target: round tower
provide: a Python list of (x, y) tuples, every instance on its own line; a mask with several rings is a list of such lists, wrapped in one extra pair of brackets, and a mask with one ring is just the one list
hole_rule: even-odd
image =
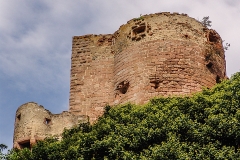
[(45, 138), (48, 132), (51, 128), (50, 127), (52, 122), (51, 121), (51, 113), (43, 108), (43, 107), (38, 105), (37, 103), (31, 102), (21, 105), (16, 112), (15, 122), (14, 135), (14, 148), (19, 148), (19, 149), (27, 147), (27, 148), (31, 148), (32, 144), (36, 143), (37, 140), (40, 140)]
[(173, 15), (167, 12), (142, 16), (131, 20), (126, 24), (121, 26), (118, 31), (114, 34), (114, 43), (113, 50), (115, 55), (114, 62), (114, 79), (115, 95), (114, 104), (130, 102), (141, 104), (156, 96), (183, 95), (189, 94), (200, 91), (204, 87), (211, 87), (226, 77), (226, 72), (224, 50), (222, 44), (222, 40), (216, 31), (208, 28), (198, 21), (184, 14), (173, 13)]
[(87, 117), (83, 115), (77, 116), (70, 113), (71, 112), (64, 111), (60, 114), (53, 114), (49, 111), (44, 108), (44, 107), (33, 102), (29, 102), (20, 106), (16, 112), (14, 132), (14, 136), (13, 140), (14, 144), (14, 148), (20, 148), (18, 149), (27, 148), (31, 148), (33, 144), (40, 140), (43, 140), (44, 138), (53, 136), (56, 138), (61, 139), (62, 132), (63, 132), (65, 128), (68, 129), (80, 123), (88, 121), (88, 117)]

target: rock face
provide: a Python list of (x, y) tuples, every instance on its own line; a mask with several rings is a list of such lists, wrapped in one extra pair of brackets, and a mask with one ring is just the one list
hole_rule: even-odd
[(37, 141), (49, 136), (55, 135), (61, 139), (61, 134), (64, 128), (69, 128), (83, 121), (94, 121), (103, 114), (104, 106), (111, 105), (121, 104), (129, 102), (140, 104), (146, 103), (150, 99), (157, 96), (186, 95), (201, 91), (202, 87), (211, 87), (226, 77), (225, 56), (221, 38), (216, 31), (206, 28), (198, 21), (184, 14), (172, 13), (165, 12), (141, 16), (129, 21), (113, 34), (101, 35), (91, 35), (77, 36), (73, 37), (72, 45), (71, 72), (69, 111), (58, 114), (53, 114), (47, 110), (35, 103), (27, 103), (19, 107), (16, 113), (16, 117), (14, 135), (14, 147), (17, 148), (29, 147)]
[(173, 14), (167, 12), (147, 15), (136, 18), (129, 21), (113, 34), (103, 35), (93, 35), (77, 36), (73, 37), (72, 50), (71, 82), (70, 95), (70, 112), (81, 115), (88, 115), (91, 121), (95, 120), (101, 115), (106, 104), (114, 105), (129, 102), (141, 104), (156, 96), (185, 95), (200, 91), (204, 85), (206, 87), (211, 87), (226, 77), (226, 72), (224, 50), (222, 44), (222, 40), (216, 31), (206, 28), (198, 21), (184, 14), (173, 13)]

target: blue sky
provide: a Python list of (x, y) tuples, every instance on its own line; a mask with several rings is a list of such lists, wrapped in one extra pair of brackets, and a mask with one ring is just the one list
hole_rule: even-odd
[(158, 0), (106, 0), (102, 1), (98, 0), (73, 0), (69, 1), (63, 0), (56, 0), (52, 1), (46, 0), (23, 0), (19, 1), (13, 0), (0, 0), (0, 142), (8, 145), (9, 149), (12, 148), (12, 143), (15, 115), (17, 108), (24, 103), (34, 101), (48, 109), (53, 113), (59, 113), (64, 110), (68, 110), (69, 88), (70, 80), (70, 71), (71, 45), (73, 36), (89, 34), (105, 34), (115, 32), (121, 25), (126, 23), (130, 19), (138, 17), (142, 14), (147, 14), (161, 12), (173, 12), (186, 13), (190, 16), (200, 20), (205, 16), (209, 16), (212, 23), (212, 27), (221, 35), (222, 39), (231, 44), (230, 49), (226, 51), (227, 73), (229, 77), (234, 73), (240, 71), (240, 28), (240, 0), (234, 0)]

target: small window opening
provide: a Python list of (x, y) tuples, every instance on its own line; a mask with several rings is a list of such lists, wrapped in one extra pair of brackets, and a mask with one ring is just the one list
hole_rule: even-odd
[(50, 123), (51, 125), (51, 119), (47, 118), (45, 118), (45, 124), (49, 125)]
[(138, 27), (134, 29), (133, 28), (133, 32), (135, 35), (145, 32), (146, 27), (147, 26), (143, 25)]
[(159, 88), (160, 84), (160, 80), (158, 76), (155, 74), (156, 75), (152, 75), (149, 77), (150, 81), (150, 86), (154, 89), (155, 89)]
[(30, 149), (31, 148), (30, 141), (31, 140), (27, 140), (27, 141), (20, 142), (19, 145), (21, 149), (28, 148)]
[(209, 35), (209, 40), (210, 42), (214, 42), (215, 43), (219, 41), (219, 39), (217, 35), (215, 34), (217, 33), (210, 32)]
[(189, 35), (185, 34), (184, 36), (186, 39), (190, 38)]
[(217, 75), (216, 78), (216, 83), (220, 83), (221, 81), (220, 76)]
[(205, 59), (206, 61), (210, 60), (212, 54), (210, 53), (209, 53), (205, 55)]
[(206, 65), (208, 69), (212, 68), (213, 64), (212, 62), (208, 62)]
[(20, 121), (21, 119), (21, 114), (17, 115), (17, 121)]
[(152, 87), (155, 89), (157, 89), (159, 86), (159, 82), (160, 84), (159, 80), (155, 80), (150, 82)]
[(124, 81), (122, 82), (117, 85), (117, 89), (115, 90), (118, 90), (121, 94), (125, 94), (127, 91), (129, 87), (130, 86), (128, 81)]

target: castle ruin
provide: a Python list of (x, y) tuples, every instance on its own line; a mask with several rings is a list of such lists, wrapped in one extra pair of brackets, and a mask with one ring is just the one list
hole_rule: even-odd
[(206, 28), (202, 23), (184, 14), (165, 12), (141, 16), (131, 20), (119, 28), (114, 34), (74, 36), (72, 43), (71, 72), (69, 110), (57, 115), (52, 113), (35, 103), (27, 103), (19, 107), (16, 113), (14, 136), (14, 147), (17, 148), (29, 147), (37, 141), (51, 135), (57, 135), (59, 138), (64, 128), (69, 128), (88, 119), (93, 122), (103, 114), (105, 105), (112, 106), (129, 102), (139, 104), (144, 104), (150, 99), (157, 96), (184, 95), (188, 95), (200, 91), (204, 87), (210, 88), (222, 80), (226, 78), (226, 65), (224, 51), (221, 38), (215, 30)]

